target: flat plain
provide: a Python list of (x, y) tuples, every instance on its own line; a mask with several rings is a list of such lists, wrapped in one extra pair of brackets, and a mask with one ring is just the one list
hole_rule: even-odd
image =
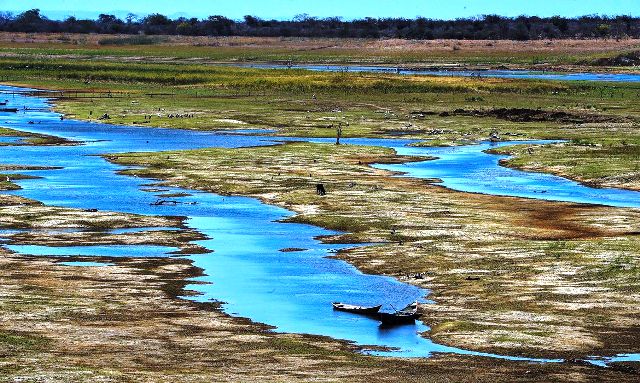
[[(352, 344), (320, 337), (270, 332), (267, 326), (227, 315), (212, 304), (197, 304), (180, 299), (188, 279), (202, 272), (181, 259), (104, 259), (115, 266), (80, 268), (59, 265), (60, 259), (27, 257), (2, 250), (0, 277), (3, 285), (0, 328), (1, 369), (6, 381), (231, 381), (261, 380), (268, 381), (388, 381), (409, 378), (420, 381), (638, 381), (638, 366), (633, 363), (616, 363), (604, 369), (577, 360), (585, 356), (637, 352), (640, 293), (640, 210), (458, 192), (421, 179), (396, 177), (369, 164), (413, 161), (386, 148), (297, 142), (267, 147), (116, 154), (105, 156), (111, 162), (137, 166), (125, 174), (152, 178), (166, 184), (230, 195), (251, 196), (298, 213), (291, 220), (345, 232), (326, 241), (380, 244), (341, 252), (336, 255), (368, 273), (383, 274), (430, 289), (434, 304), (420, 305), (430, 338), (444, 344), (478, 351), (567, 359), (561, 364), (537, 364), (448, 355), (423, 360), (372, 357), (358, 354)], [(0, 39), (0, 79), (3, 83), (50, 90), (54, 109), (68, 118), (116, 124), (201, 130), (270, 129), (275, 136), (334, 137), (339, 126), (343, 137), (413, 138), (428, 146), (462, 145), (484, 140), (496, 133), (504, 140), (563, 139), (563, 144), (508, 146), (499, 150), (514, 155), (503, 165), (554, 174), (594, 185), (640, 190), (640, 87), (634, 83), (572, 82), (514, 79), (446, 77), (384, 73), (313, 72), (304, 70), (239, 68), (227, 64), (271, 62), (386, 65), (421, 68), (532, 69), (638, 73), (636, 67), (597, 67), (596, 60), (638, 49), (639, 41), (433, 41), (159, 37), (150, 45), (130, 45), (127, 37), (73, 35), (1, 34)], [(188, 249), (200, 234), (186, 230), (110, 236), (106, 231), (114, 228), (167, 226), (169, 218), (93, 212), (53, 207), (9, 195), (0, 197), (0, 229), (32, 228), (8, 239), (17, 244), (104, 243), (174, 244)], [(23, 145), (69, 145), (49, 136), (28, 136)], [(82, 235), (46, 232), (59, 227), (82, 228)], [(330, 189), (326, 197), (314, 194), (317, 179)], [(7, 190), (18, 188), (10, 174), (0, 187)], [(24, 134), (2, 128), (1, 135)]]

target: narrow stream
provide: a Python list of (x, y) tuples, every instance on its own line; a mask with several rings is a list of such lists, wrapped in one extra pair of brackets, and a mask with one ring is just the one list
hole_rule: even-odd
[[(116, 174), (124, 168), (105, 161), (99, 154), (221, 147), (229, 148), (273, 144), (272, 138), (243, 134), (237, 135), (171, 129), (118, 126), (69, 120), (60, 121), (58, 114), (47, 111), (48, 100), (16, 94), (9, 102), (17, 106), (27, 106), (32, 110), (16, 113), (0, 113), (0, 125), (17, 130), (53, 135), (84, 142), (78, 146), (0, 146), (0, 164), (61, 167), (57, 170), (28, 171), (43, 178), (17, 181), (22, 189), (11, 193), (41, 201), (48, 205), (152, 215), (187, 216), (187, 225), (211, 239), (195, 242), (213, 253), (183, 256), (204, 270), (205, 276), (189, 287), (202, 295), (186, 298), (201, 301), (222, 301), (224, 312), (274, 326), (274, 331), (323, 335), (351, 341), (363, 346), (384, 346), (393, 350), (370, 353), (406, 357), (427, 357), (435, 353), (452, 353), (537, 362), (561, 362), (556, 360), (515, 357), (482, 353), (439, 345), (419, 335), (429, 329), (421, 323), (384, 329), (374, 320), (332, 310), (331, 302), (338, 301), (366, 304), (386, 303), (382, 310), (390, 311), (392, 307), (402, 307), (415, 300), (424, 300), (429, 291), (382, 276), (364, 274), (345, 262), (326, 257), (347, 245), (325, 245), (314, 238), (333, 233), (315, 226), (278, 222), (292, 213), (284, 209), (264, 204), (252, 198), (223, 196), (178, 188), (166, 187), (160, 192), (148, 189), (150, 180)], [(419, 177), (427, 168), (439, 169), (438, 161), (455, 161), (456, 150), (461, 150), (457, 166), (466, 168), (473, 163), (474, 172), (501, 169), (497, 164), (498, 157), (482, 153), (484, 145), (452, 149), (448, 158), (442, 148), (405, 148), (410, 141), (402, 140), (354, 139), (344, 143), (392, 147), (405, 154), (431, 155), (439, 152), (441, 160), (396, 166)], [(52, 247), (28, 245), (4, 245), (21, 254), (66, 256), (75, 255), (121, 257), (134, 256), (171, 256), (176, 248), (157, 246), (88, 246)], [(593, 189), (573, 183), (573, 189), (590, 190), (594, 203), (630, 206), (627, 195), (613, 198), (607, 189)], [(511, 184), (517, 194), (523, 189), (519, 178), (535, 177), (528, 187), (535, 190), (538, 174), (518, 172), (504, 179), (502, 193), (508, 193)], [(151, 206), (159, 193), (187, 193), (176, 206)], [(558, 177), (548, 176), (545, 197), (554, 198), (553, 184), (567, 181)], [(457, 184), (444, 174), (439, 174), (444, 184), (455, 188)], [(608, 363), (618, 360), (613, 357), (608, 359), (586, 358), (593, 363)], [(307, 249), (299, 252), (280, 252), (285, 248)], [(473, 184), (473, 172), (461, 177)], [(638, 354), (620, 356), (632, 360), (638, 360)], [(0, 87), (0, 91), (11, 92), (17, 88)], [(476, 183), (474, 192), (487, 192)]]
[(384, 73), (407, 75), (423, 75), (445, 77), (503, 78), (518, 79), (531, 79), (565, 81), (625, 82), (640, 82), (640, 72), (618, 73), (574, 72), (576, 73), (526, 70), (468, 70), (444, 69), (440, 70), (408, 68), (400, 66), (378, 65), (334, 65), (300, 64), (291, 65), (274, 63), (235, 63), (226, 65), (246, 68), (267, 69), (298, 69), (327, 72)]

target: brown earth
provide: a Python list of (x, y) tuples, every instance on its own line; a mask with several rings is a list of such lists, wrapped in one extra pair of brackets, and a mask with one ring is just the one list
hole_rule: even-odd
[[(321, 38), (272, 37), (217, 37), (195, 36), (159, 36), (162, 41), (161, 45), (174, 45), (224, 47), (241, 47), (312, 50), (325, 49), (359, 49), (375, 51), (433, 51), (447, 52), (452, 51), (454, 46), (462, 50), (468, 50), (487, 53), (499, 51), (520, 52), (528, 51), (535, 52), (552, 52), (589, 53), (632, 49), (640, 46), (640, 40), (636, 39), (586, 39), (578, 40), (568, 39), (523, 41), (505, 40), (442, 40), (366, 39)], [(0, 32), (0, 42), (22, 44), (32, 44), (57, 43), (81, 46), (86, 45), (99, 45), (99, 41), (106, 38), (121, 37), (131, 37), (129, 35), (72, 34), (64, 33), (24, 33)]]
[[(327, 241), (381, 243), (341, 252), (338, 256), (366, 272), (389, 275), (432, 290), (433, 305), (422, 305), (425, 323), (432, 327), (430, 337), (442, 343), (469, 349), (510, 354), (572, 357), (634, 352), (638, 321), (637, 308), (640, 299), (633, 261), (630, 269), (619, 269), (615, 266), (620, 258), (637, 251), (640, 211), (455, 192), (414, 179), (390, 177), (388, 172), (369, 168), (368, 163), (400, 160), (381, 148), (292, 143), (276, 147), (162, 153), (155, 157), (146, 155), (120, 155), (109, 158), (115, 162), (147, 167), (126, 173), (167, 180), (172, 184), (226, 194), (250, 195), (299, 213), (291, 221), (308, 223), (350, 233), (327, 238)], [(314, 187), (319, 180), (326, 186), (327, 196), (316, 196)]]
[(231, 318), (217, 311), (214, 304), (197, 304), (174, 298), (181, 293), (186, 279), (200, 274), (183, 259), (112, 260), (117, 266), (103, 267), (71, 267), (58, 265), (56, 259), (28, 258), (4, 254), (0, 257), (0, 281), (2, 288), (0, 331), (0, 382), (209, 382), (213, 381), (238, 382), (261, 381), (282, 382), (382, 382), (409, 380), (419, 382), (491, 382), (508, 380), (514, 382), (576, 382), (599, 381), (632, 382), (637, 378), (632, 366), (603, 369), (576, 363), (544, 365), (445, 355), (426, 360), (402, 360), (368, 357), (353, 353), (349, 345), (326, 338), (272, 333), (267, 328), (239, 318)]
[(572, 113), (561, 111), (553, 111), (537, 109), (519, 108), (494, 108), (492, 109), (481, 110), (475, 109), (471, 110), (461, 109), (456, 109), (450, 112), (442, 112), (439, 116), (450, 116), (489, 117), (515, 122), (551, 122), (569, 124), (600, 123), (622, 123), (631, 121), (629, 117), (609, 116), (600, 114)]

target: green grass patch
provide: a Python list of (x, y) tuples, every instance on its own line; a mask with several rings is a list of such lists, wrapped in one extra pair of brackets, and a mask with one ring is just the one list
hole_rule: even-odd
[(51, 342), (49, 340), (40, 336), (18, 332), (14, 332), (0, 331), (0, 347), (6, 350), (17, 351), (39, 350)]

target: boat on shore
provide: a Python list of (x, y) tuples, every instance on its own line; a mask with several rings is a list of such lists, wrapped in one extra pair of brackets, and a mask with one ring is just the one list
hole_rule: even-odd
[(378, 313), (378, 318), (383, 326), (390, 326), (404, 324), (408, 324), (415, 323), (415, 320), (419, 318), (420, 314), (417, 312), (418, 306), (418, 302), (414, 302), (406, 307), (393, 313), (388, 313), (382, 312)]
[(361, 306), (341, 303), (339, 302), (333, 302), (332, 305), (334, 310), (348, 312), (363, 315), (377, 315), (382, 305), (372, 306)]

